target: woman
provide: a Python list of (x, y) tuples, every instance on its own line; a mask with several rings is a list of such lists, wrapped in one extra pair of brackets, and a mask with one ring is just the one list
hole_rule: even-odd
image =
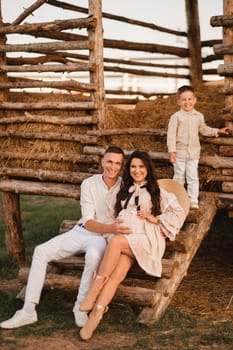
[(165, 250), (165, 238), (174, 239), (184, 221), (186, 213), (180, 205), (175, 195), (167, 192), (159, 187), (151, 159), (147, 153), (143, 151), (134, 151), (129, 158), (126, 164), (123, 175), (121, 187), (117, 197), (115, 208), (115, 213), (119, 224), (126, 225), (126, 231), (129, 234), (120, 234), (113, 236), (108, 245), (98, 271), (93, 278), (92, 284), (86, 297), (80, 305), (80, 310), (85, 311), (92, 311), (86, 324), (80, 331), (80, 335), (83, 340), (89, 339), (98, 325), (102, 317), (114, 295), (118, 286), (125, 278), (130, 268), (136, 260), (137, 262), (145, 272), (153, 276), (160, 277), (162, 269), (161, 260)]

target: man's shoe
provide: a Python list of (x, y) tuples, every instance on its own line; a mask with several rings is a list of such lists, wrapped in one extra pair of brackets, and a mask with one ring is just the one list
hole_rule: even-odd
[(20, 310), (18, 310), (13, 316), (13, 317), (5, 321), (0, 323), (0, 327), (6, 329), (11, 329), (16, 328), (27, 325), (37, 322), (37, 315), (36, 310), (35, 312), (29, 314), (22, 309)]
[(86, 311), (80, 311), (79, 306), (81, 305), (79, 304), (78, 304), (74, 306), (73, 311), (76, 325), (79, 327), (84, 327), (86, 324), (88, 320), (88, 316)]

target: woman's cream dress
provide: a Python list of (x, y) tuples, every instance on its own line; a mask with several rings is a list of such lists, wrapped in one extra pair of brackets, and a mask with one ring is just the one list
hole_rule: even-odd
[[(135, 199), (138, 195), (138, 204), (140, 205), (140, 209), (144, 209), (146, 211), (151, 211), (152, 204), (150, 195), (145, 187), (140, 187), (138, 184), (130, 187), (130, 192), (133, 192), (126, 209), (122, 209), (118, 217), (125, 221), (124, 222), (126, 226), (130, 226), (132, 233), (128, 235), (125, 235), (140, 267), (147, 273), (153, 276), (160, 277), (162, 270), (162, 265), (161, 260), (165, 250), (166, 243), (165, 238), (172, 240), (174, 240), (176, 235), (179, 231), (183, 224), (185, 219), (185, 214), (176, 197), (173, 193), (168, 193), (160, 187), (161, 207), (161, 214), (158, 216), (161, 223), (157, 224), (150, 223), (150, 222), (137, 216), (137, 209)], [(122, 207), (124, 207), (124, 200), (122, 203)]]

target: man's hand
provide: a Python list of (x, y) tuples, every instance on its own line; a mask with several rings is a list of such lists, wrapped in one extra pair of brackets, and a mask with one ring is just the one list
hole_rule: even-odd
[(132, 232), (130, 228), (130, 227), (124, 225), (124, 221), (121, 219), (116, 219), (116, 220), (113, 224), (113, 232), (115, 235), (122, 234), (131, 234)]

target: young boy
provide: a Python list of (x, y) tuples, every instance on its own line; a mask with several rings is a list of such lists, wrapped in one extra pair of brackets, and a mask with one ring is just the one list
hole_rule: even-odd
[(197, 100), (194, 91), (193, 87), (184, 85), (179, 88), (177, 92), (177, 102), (181, 109), (171, 116), (168, 125), (167, 140), (167, 144), (169, 155), (169, 159), (174, 168), (174, 174), (173, 178), (183, 185), (187, 182), (187, 189), (190, 200), (190, 207), (193, 209), (198, 209), (199, 182), (198, 173), (198, 163), (200, 156), (200, 150), (201, 148), (199, 138), (199, 134), (211, 137), (215, 136), (216, 137), (220, 134), (228, 134), (228, 129), (225, 127), (220, 129), (208, 127), (205, 123), (204, 116), (194, 108)]

